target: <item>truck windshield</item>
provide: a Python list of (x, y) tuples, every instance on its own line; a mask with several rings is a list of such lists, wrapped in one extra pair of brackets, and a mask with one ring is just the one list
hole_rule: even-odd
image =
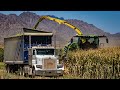
[(38, 55), (54, 55), (54, 49), (36, 49), (37, 56)]

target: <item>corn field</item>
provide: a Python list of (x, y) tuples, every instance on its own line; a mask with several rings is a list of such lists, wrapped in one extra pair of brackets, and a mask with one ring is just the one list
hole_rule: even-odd
[(88, 51), (78, 50), (73, 52), (69, 52), (67, 56), (67, 59), (65, 61), (65, 73), (76, 77), (76, 76), (80, 78), (81, 79), (119, 79), (120, 77), (120, 47), (113, 47), (111, 48), (105, 48), (93, 50), (86, 50)]
[[(120, 79), (120, 47), (115, 47), (111, 48), (105, 48), (93, 50), (80, 50), (68, 52), (67, 57), (64, 64), (65, 64), (65, 73), (63, 77), (52, 78), (46, 77), (36, 77), (33, 79)], [(0, 79), (32, 79), (28, 77), (28, 78), (14, 74), (7, 74), (5, 68), (4, 63), (1, 62), (0, 65)]]

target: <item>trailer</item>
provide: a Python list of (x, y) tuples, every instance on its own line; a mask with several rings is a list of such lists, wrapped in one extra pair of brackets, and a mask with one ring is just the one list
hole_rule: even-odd
[(49, 32), (42, 31), (29, 29), (23, 27), (22, 32), (23, 33), (9, 37), (4, 38), (4, 62), (6, 65), (6, 69), (8, 73), (13, 72), (13, 73), (17, 71), (19, 72), (19, 75), (25, 75), (23, 76), (34, 75), (32, 76), (39, 75), (45, 75), (49, 76), (58, 75), (63, 75), (64, 69), (64, 67), (63, 62), (61, 65), (59, 62), (58, 56), (56, 55), (54, 46), (52, 44), (52, 39), (53, 33)]

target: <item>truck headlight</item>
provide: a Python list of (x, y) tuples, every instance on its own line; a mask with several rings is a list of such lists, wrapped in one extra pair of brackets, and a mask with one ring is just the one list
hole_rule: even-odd
[(58, 68), (62, 68), (64, 66), (62, 64), (58, 64), (57, 67)]
[(37, 68), (42, 68), (42, 65), (36, 65)]

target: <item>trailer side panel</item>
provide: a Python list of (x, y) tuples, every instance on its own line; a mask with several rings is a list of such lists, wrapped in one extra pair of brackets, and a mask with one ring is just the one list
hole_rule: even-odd
[(10, 38), (5, 38), (4, 41), (4, 47), (5, 45), (4, 52), (4, 62), (7, 63), (23, 63), (23, 46), (22, 37), (12, 37)]

